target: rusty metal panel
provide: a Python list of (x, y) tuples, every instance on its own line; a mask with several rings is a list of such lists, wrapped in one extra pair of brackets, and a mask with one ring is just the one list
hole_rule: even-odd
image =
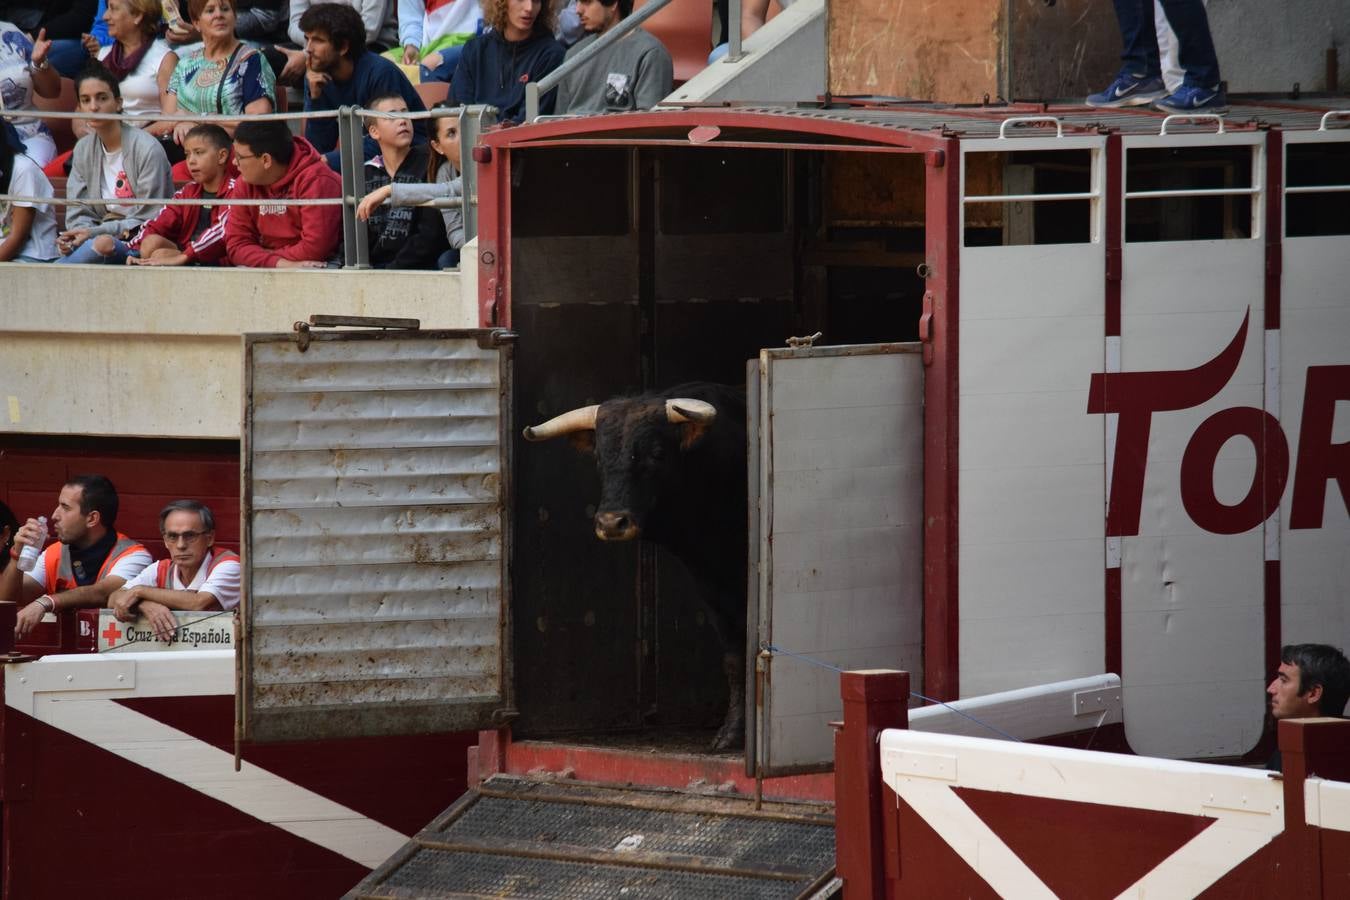
[(770, 650), (757, 712), (755, 748), (762, 773), (774, 775), (828, 768), (833, 761), (833, 734), (827, 723), (842, 716), (835, 669), (893, 668), (922, 673), (923, 541), (923, 369), (919, 344), (876, 344), (761, 351), (758, 374), (759, 428), (752, 436), (758, 456), (758, 631), (761, 648)]
[(308, 333), (303, 348), (295, 335), (245, 335), (243, 494), (245, 581), (243, 657), (243, 718), (246, 738), (262, 741), (480, 728), (505, 715), (510, 707), (510, 658), (503, 640), (507, 622), (506, 559), (511, 335), (488, 331)]

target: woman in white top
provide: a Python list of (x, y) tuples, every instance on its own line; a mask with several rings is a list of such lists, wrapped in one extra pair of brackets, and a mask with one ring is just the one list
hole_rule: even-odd
[[(17, 261), (46, 262), (58, 257), (56, 219), (51, 204), (34, 201), (0, 202), (0, 262)], [(0, 193), (39, 198), (50, 198), (54, 196), (53, 188), (39, 165), (24, 153), (25, 146), (13, 126), (0, 124)]]
[[(8, 111), (33, 108), (33, 93), (46, 98), (57, 98), (60, 94), (60, 76), (46, 58), (52, 42), (46, 38), (45, 29), (39, 32), (36, 43), (14, 25), (6, 21), (0, 21), (0, 107)], [(9, 117), (27, 148), (27, 155), (41, 166), (46, 166), (56, 155), (56, 145), (51, 133), (36, 115)]]
[[(170, 124), (155, 121), (162, 110), (164, 93), (178, 58), (166, 42), (157, 37), (161, 20), (161, 0), (108, 0), (103, 19), (114, 42), (100, 50), (98, 58), (118, 80), (126, 114), (146, 117), (142, 122), (134, 123), (160, 138), (173, 130)], [(89, 132), (89, 122), (76, 120), (72, 128), (78, 138)]]

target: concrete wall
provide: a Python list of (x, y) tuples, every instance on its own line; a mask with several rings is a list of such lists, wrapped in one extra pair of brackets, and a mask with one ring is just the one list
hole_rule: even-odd
[[(1222, 74), (1232, 92), (1287, 92), (1297, 81), (1303, 91), (1337, 91), (1350, 88), (1350, 0), (1209, 0), (1207, 8)], [(1335, 47), (1338, 59), (1339, 85), (1328, 85), (1326, 79), (1326, 50)]]
[(813, 100), (825, 91), (825, 0), (798, 0), (745, 40), (742, 59), (734, 63), (721, 60), (707, 67), (669, 96), (669, 101), (747, 101), (788, 102)]
[(5, 432), (160, 437), (240, 438), (242, 333), (286, 331), (314, 313), (419, 318), (424, 329), (476, 327), (476, 306), (457, 273), (318, 270), (183, 269), (5, 264), (0, 269), (7, 309), (0, 331), (0, 442)]

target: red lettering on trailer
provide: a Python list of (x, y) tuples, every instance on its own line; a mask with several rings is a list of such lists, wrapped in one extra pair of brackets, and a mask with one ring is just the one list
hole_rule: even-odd
[[(1237, 534), (1255, 527), (1265, 520), (1278, 507), (1287, 478), (1289, 461), (1288, 447), (1278, 420), (1264, 410), (1250, 407), (1237, 407), (1219, 411), (1207, 419), (1198, 427), (1185, 448), (1181, 464), (1181, 495), (1184, 507), (1195, 523), (1205, 530), (1220, 534)], [(1234, 436), (1244, 436), (1251, 441), (1256, 451), (1257, 463), (1251, 486), (1246, 496), (1234, 506), (1225, 505), (1215, 495), (1213, 489), (1213, 473), (1218, 454), (1224, 444)], [(1269, 441), (1268, 448), (1262, 445), (1263, 429)]]
[[(1289, 443), (1278, 420), (1263, 409), (1237, 406), (1214, 413), (1197, 428), (1185, 447), (1180, 468), (1181, 497), (1186, 511), (1198, 526), (1215, 534), (1238, 534), (1262, 524), (1278, 507), (1290, 474)], [(1087, 413), (1119, 415), (1106, 527), (1107, 536), (1138, 535), (1152, 414), (1196, 407), (1215, 397), (1236, 371), (1245, 345), (1250, 315), (1249, 311), (1233, 339), (1216, 357), (1190, 370), (1092, 374)], [(1303, 411), (1289, 527), (1295, 530), (1321, 528), (1328, 480), (1335, 480), (1346, 505), (1350, 510), (1350, 442), (1331, 442), (1337, 402), (1350, 400), (1350, 366), (1312, 366), (1307, 369)], [(1214, 495), (1213, 474), (1220, 449), (1233, 437), (1247, 437), (1255, 449), (1256, 467), (1248, 493), (1234, 505), (1225, 504)]]
[(1290, 529), (1320, 528), (1322, 524), (1327, 480), (1336, 479), (1345, 506), (1350, 510), (1350, 441), (1332, 444), (1333, 423), (1337, 402), (1350, 400), (1350, 366), (1310, 366), (1307, 371), (1297, 465), (1290, 519)]
[(1119, 373), (1093, 373), (1087, 409), (1089, 414), (1119, 413), (1106, 532), (1108, 536), (1125, 536), (1138, 534), (1151, 421), (1153, 412), (1174, 411), (1198, 406), (1215, 396), (1234, 374), (1241, 357), (1250, 318), (1249, 311), (1235, 336), (1226, 348), (1210, 361), (1190, 370)]

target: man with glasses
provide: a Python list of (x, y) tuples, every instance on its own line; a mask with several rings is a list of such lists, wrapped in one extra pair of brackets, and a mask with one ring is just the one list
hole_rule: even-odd
[(247, 120), (238, 125), (234, 136), (234, 158), (239, 174), (232, 193), (232, 198), (269, 201), (259, 206), (238, 206), (230, 213), (224, 234), (229, 261), (236, 266), (264, 268), (324, 268), (331, 258), (335, 263), (342, 226), (340, 205), (290, 205), (285, 201), (341, 198), (341, 181), (307, 140), (292, 135), (285, 122)]
[(235, 552), (214, 547), (215, 520), (210, 508), (198, 501), (183, 499), (166, 504), (159, 516), (161, 532), (169, 557), (146, 568), (110, 597), (108, 604), (120, 621), (131, 621), (142, 614), (159, 638), (167, 640), (178, 626), (174, 611), (234, 610), (239, 604), (241, 560)]
[[(77, 475), (63, 484), (55, 510), (50, 515), (50, 528), (59, 541), (47, 547), (30, 573), (21, 572), (16, 564), (7, 566), (0, 573), (0, 600), (24, 604), (18, 612), (15, 634), (22, 641), (45, 616), (58, 610), (104, 606), (111, 594), (144, 570), (153, 561), (148, 551), (138, 542), (114, 529), (120, 501), (112, 483), (103, 475)], [(46, 528), (32, 517), (15, 533), (11, 553), (16, 561), (25, 547), (40, 547), (45, 540)]]

